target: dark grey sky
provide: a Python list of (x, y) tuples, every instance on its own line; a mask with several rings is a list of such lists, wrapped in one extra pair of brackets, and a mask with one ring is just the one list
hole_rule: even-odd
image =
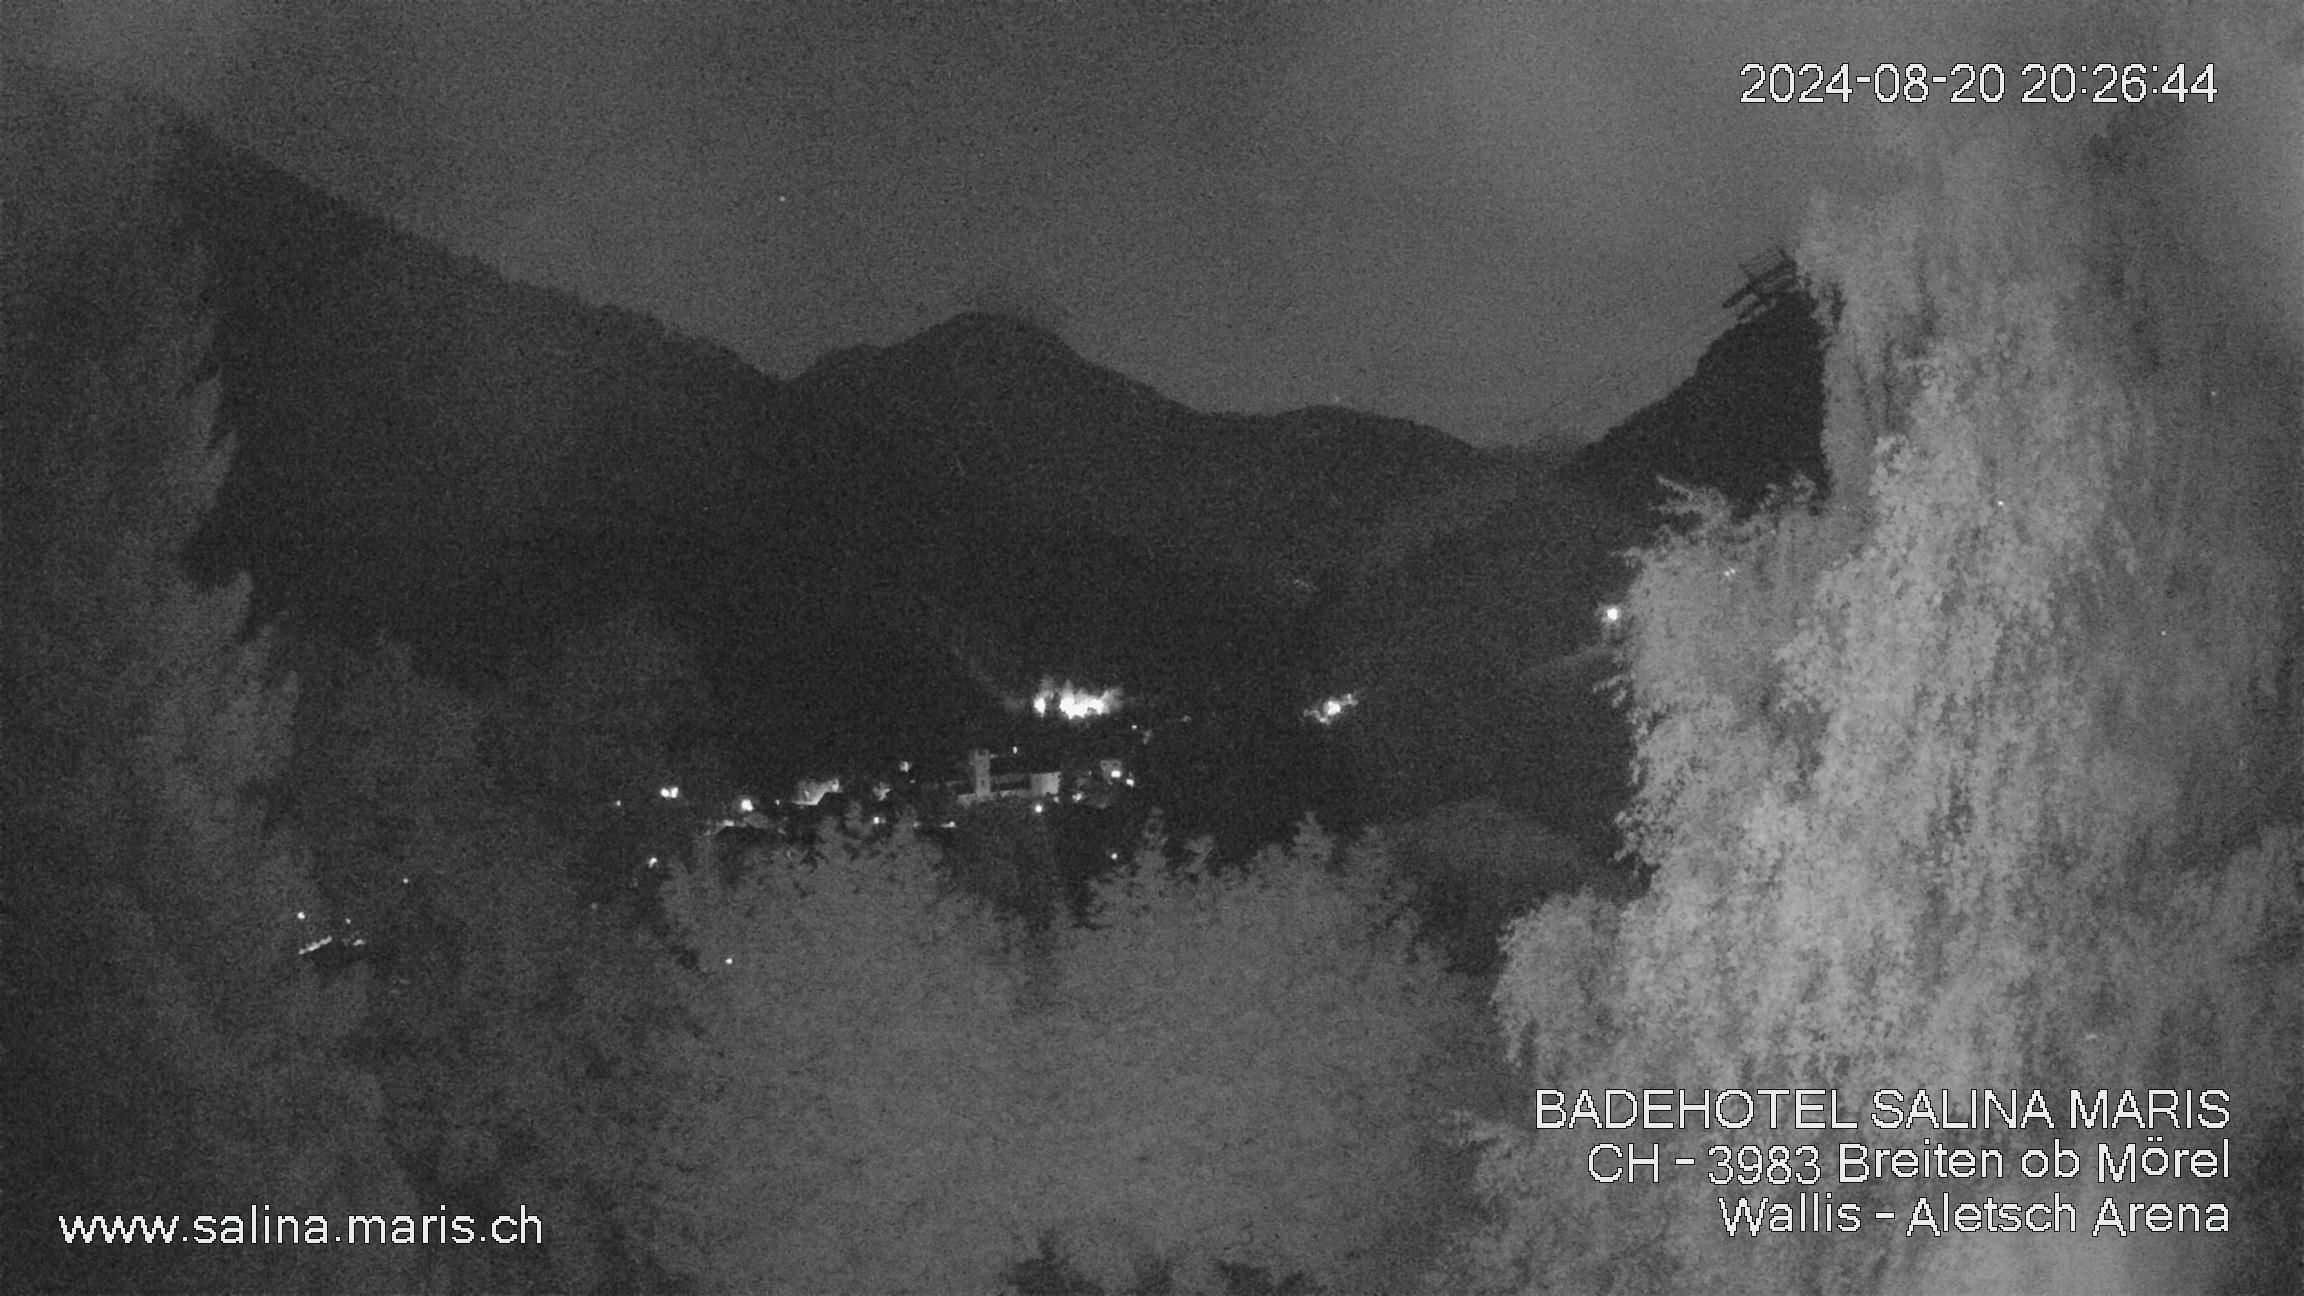
[(1878, 185), (1871, 139), (1894, 110), (1871, 102), (1758, 108), (1737, 103), (1747, 61), (2018, 59), (2109, 28), (2070, 5), (1539, 0), (423, 0), (21, 0), (17, 29), (58, 57), (106, 67), (173, 92), (241, 140), (337, 192), (522, 277), (649, 312), (788, 376), (836, 346), (891, 342), (980, 299), (1022, 303), (1057, 320), (1078, 350), (1202, 409), (1272, 410), (1328, 400), (1417, 419), (1478, 442), (1586, 438), (1671, 385), (1726, 323), (1717, 302), (1739, 282), (1738, 265), (1795, 236), (1814, 191)]

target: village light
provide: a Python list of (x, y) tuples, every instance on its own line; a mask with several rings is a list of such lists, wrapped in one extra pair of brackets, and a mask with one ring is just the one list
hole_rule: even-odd
[(1066, 720), (1081, 721), (1115, 713), (1121, 706), (1121, 690), (1116, 688), (1092, 691), (1067, 681), (1060, 684), (1050, 679), (1043, 679), (1040, 689), (1033, 697), (1031, 705), (1035, 715), (1044, 718), (1053, 710)]

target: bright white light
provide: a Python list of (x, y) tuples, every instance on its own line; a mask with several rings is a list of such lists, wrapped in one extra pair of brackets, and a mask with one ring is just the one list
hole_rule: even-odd
[(757, 807), (753, 797), (745, 796), (739, 798), (737, 804), (740, 813), (748, 814), (754, 812)]
[(1623, 605), (1611, 603), (1601, 607), (1594, 615), (1603, 641), (1613, 641), (1623, 637), (1628, 627), (1628, 614)]
[(678, 785), (665, 785), (659, 789), (659, 796), (666, 800), (677, 800), (681, 794)]
[(1045, 678), (1032, 703), (1034, 714), (1045, 718), (1052, 708), (1065, 719), (1077, 721), (1113, 714), (1121, 706), (1121, 690), (1116, 688), (1097, 691), (1088, 690), (1068, 682), (1060, 684)]
[(1354, 691), (1325, 698), (1305, 712), (1307, 717), (1324, 726), (1334, 724), (1359, 704), (1358, 694)]

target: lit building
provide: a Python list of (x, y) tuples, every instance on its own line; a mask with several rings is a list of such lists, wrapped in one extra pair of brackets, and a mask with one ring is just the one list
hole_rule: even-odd
[(1060, 773), (1053, 771), (1011, 771), (994, 769), (996, 762), (1015, 757), (1014, 748), (1008, 757), (996, 757), (989, 750), (978, 748), (970, 754), (970, 777), (957, 798), (962, 805), (972, 805), (999, 798), (1049, 798), (1059, 795), (1062, 781)]
[(1032, 700), (1031, 707), (1035, 716), (1046, 718), (1053, 714), (1067, 720), (1081, 721), (1114, 714), (1121, 706), (1121, 691), (1117, 688), (1094, 691), (1084, 689), (1069, 682), (1059, 684), (1045, 678)]
[(791, 803), (797, 806), (814, 806), (819, 804), (826, 795), (842, 792), (842, 780), (836, 775), (828, 778), (804, 779), (799, 781), (791, 798)]

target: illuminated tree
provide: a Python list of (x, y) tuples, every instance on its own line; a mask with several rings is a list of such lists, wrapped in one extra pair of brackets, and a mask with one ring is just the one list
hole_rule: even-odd
[[(2097, 144), (1988, 138), (1951, 155), (1919, 155), (1927, 181), (1881, 206), (1820, 211), (1800, 255), (1834, 310), (1826, 442), (1836, 494), (1735, 523), (1719, 500), (1692, 501), (1687, 532), (1650, 548), (1632, 593), (1628, 696), (1639, 722), (1639, 792), (1625, 825), (1654, 882), (1635, 903), (1557, 902), (1519, 924), (1497, 995), (1510, 1050), (1534, 1085), (1837, 1088), (1852, 1111), (1876, 1088), (2227, 1088), (2239, 1115), (2236, 1207), (2261, 1227), (2166, 1254), (2086, 1237), (1903, 1244), (1876, 1226), (1852, 1236), (1728, 1240), (1710, 1184), (1608, 1192), (1583, 1172), (1595, 1136), (1487, 1124), (1483, 1177), (1496, 1221), (1464, 1244), (1439, 1286), (1488, 1291), (2164, 1291), (2228, 1280), (2253, 1290), (2296, 1227), (2274, 1167), (2298, 1151), (2281, 1115), (2295, 1092), (2304, 973), (2283, 934), (2304, 920), (2297, 884), (2298, 615), (2296, 367), (2261, 322), (2228, 313), (2148, 193), (2157, 118), (2142, 115)], [(1876, 1187), (1841, 1192), (1869, 1209), (1897, 1195)]]
[(1308, 1272), (1347, 1290), (1391, 1290), (1414, 1272), (1463, 1186), (1462, 1161), (1440, 1137), (1449, 1108), (1475, 1100), (1478, 1034), (1465, 990), (1412, 946), (1376, 851), (1342, 853), (1316, 832), (1243, 868), (1210, 873), (1204, 851), (1173, 872), (1155, 846), (1100, 888), (1093, 927), (1029, 933), (939, 881), (928, 846), (902, 832), (880, 840), (834, 835), (815, 853), (788, 848), (732, 879), (711, 870), (680, 871), (663, 891), (676, 943), (694, 962), (683, 976), (664, 1120), (635, 1205), (636, 1230), (666, 1269), (706, 1290), (841, 1292), (997, 1291), (1005, 1275), (1092, 1281), (1114, 1296), (1163, 1272), (1183, 1290), (1218, 1290), (1219, 1263), (1281, 1277)]
[(714, 870), (679, 871), (661, 894), (678, 943), (694, 965), (677, 983), (681, 1028), (667, 1045), (667, 1115), (630, 1206), (636, 1233), (663, 1267), (703, 1291), (762, 1293), (927, 1293), (995, 1290), (1007, 1264), (1025, 1254), (1026, 1205), (1012, 1190), (1030, 1116), (1019, 1077), (1027, 1051), (1012, 1009), (1018, 985), (998, 954), (1000, 937), (992, 918), (939, 884), (927, 846), (904, 833), (872, 843), (834, 832), (813, 858), (790, 850), (730, 881)]
[(1205, 846), (1173, 868), (1150, 846), (1123, 872), (1100, 883), (1088, 926), (1063, 931), (1030, 1015), (1043, 1036), (1035, 1054), (1053, 1061), (1040, 1079), (1030, 1200), (1055, 1257), (1115, 1295), (1163, 1267), (1194, 1290), (1211, 1290), (1224, 1263), (1284, 1279), (1301, 1273), (1339, 1290), (1397, 1290), (1423, 1259), (1462, 1182), (1442, 1144), (1446, 1112), (1478, 1096), (1477, 1033), (1468, 990), (1415, 944), (1382, 851), (1366, 845), (1346, 850), (1308, 825), (1288, 848), (1268, 848), (1244, 868), (1211, 870)]

